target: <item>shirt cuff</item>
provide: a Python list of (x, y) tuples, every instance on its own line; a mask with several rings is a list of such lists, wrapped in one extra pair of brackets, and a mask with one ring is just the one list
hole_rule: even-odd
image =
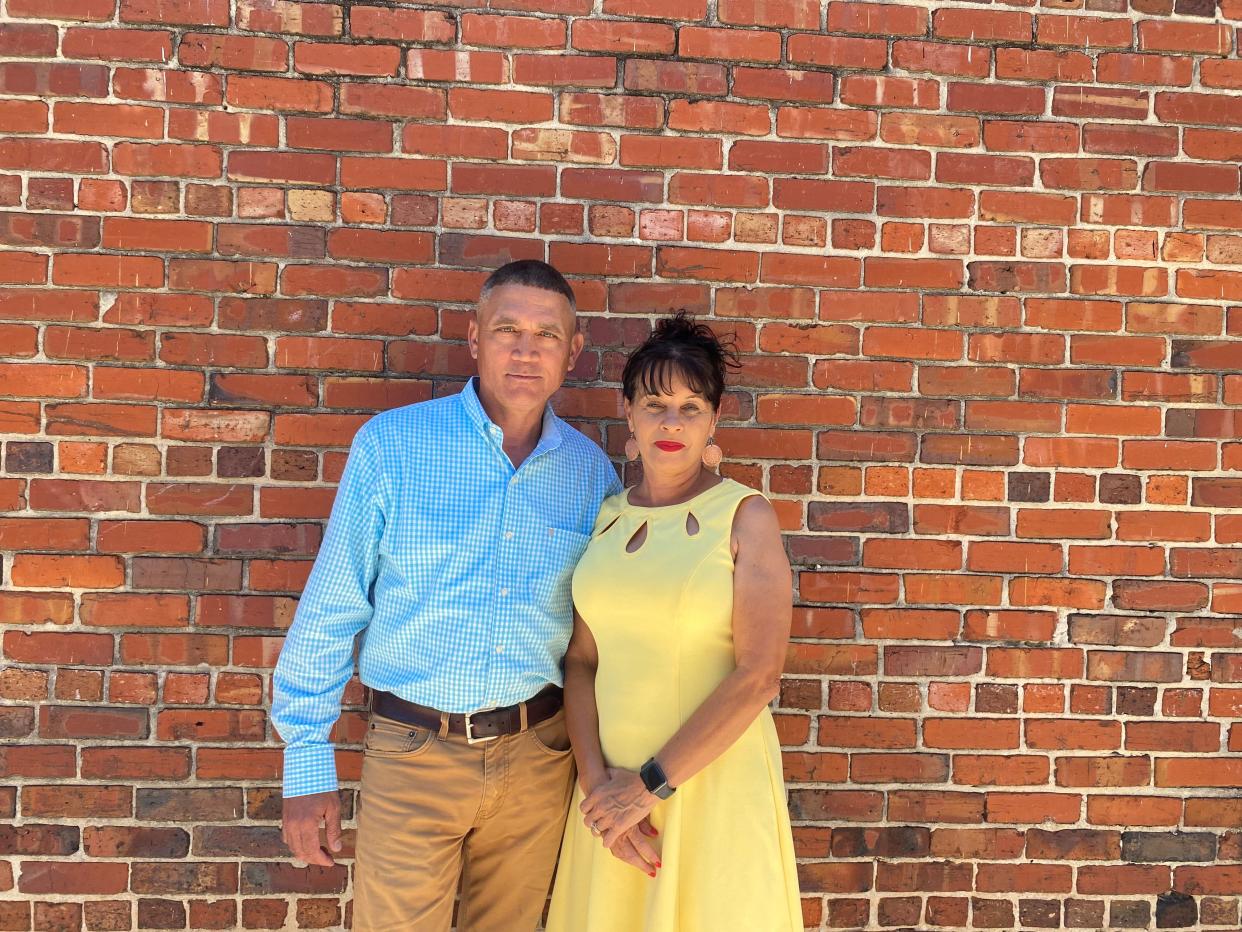
[(287, 798), (325, 792), (335, 792), (338, 788), (335, 760), (335, 747), (331, 744), (318, 743), (284, 748), (282, 797)]

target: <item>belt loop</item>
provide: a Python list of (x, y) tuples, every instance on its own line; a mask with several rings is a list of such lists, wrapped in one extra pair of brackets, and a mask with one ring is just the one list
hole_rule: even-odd
[(449, 713), (441, 712), (440, 717), (440, 724), (437, 736), (439, 740), (445, 740), (448, 734), (449, 726)]
[(528, 709), (526, 701), (519, 702), (519, 718), (520, 726), (519, 731), (525, 731), (528, 727)]

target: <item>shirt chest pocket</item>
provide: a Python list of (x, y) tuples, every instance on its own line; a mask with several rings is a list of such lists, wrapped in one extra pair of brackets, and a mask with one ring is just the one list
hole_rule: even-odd
[(529, 578), (530, 589), (535, 602), (542, 607), (555, 612), (567, 610), (570, 604), (570, 586), (574, 569), (585, 551), (590, 539), (588, 535), (565, 529), (543, 526), (537, 526), (530, 542), (532, 571)]

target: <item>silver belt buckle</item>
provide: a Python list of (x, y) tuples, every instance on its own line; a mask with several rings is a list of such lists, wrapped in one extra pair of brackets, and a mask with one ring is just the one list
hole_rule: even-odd
[(500, 736), (496, 735), (476, 738), (473, 733), (473, 727), (472, 716), (492, 711), (499, 707), (492, 707), (485, 709), (480, 709), (470, 713), (465, 713), (464, 717), (465, 725), (465, 732), (468, 744), (473, 745), (493, 740)]

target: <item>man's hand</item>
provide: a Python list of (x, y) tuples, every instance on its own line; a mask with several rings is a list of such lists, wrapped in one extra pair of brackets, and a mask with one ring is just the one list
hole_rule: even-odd
[(329, 852), (319, 844), (319, 831), (321, 823), (326, 827), (326, 838), (331, 851), (338, 852), (342, 849), (340, 814), (340, 799), (336, 791), (287, 798), (283, 799), (282, 828), (282, 839), (292, 852), (294, 859), (310, 865), (333, 866), (335, 862)]
[(618, 837), (616, 841), (609, 849), (614, 856), (626, 863), (631, 865), (652, 877), (656, 877), (656, 870), (662, 866), (658, 852), (648, 839), (659, 834), (645, 817), (638, 825)]

